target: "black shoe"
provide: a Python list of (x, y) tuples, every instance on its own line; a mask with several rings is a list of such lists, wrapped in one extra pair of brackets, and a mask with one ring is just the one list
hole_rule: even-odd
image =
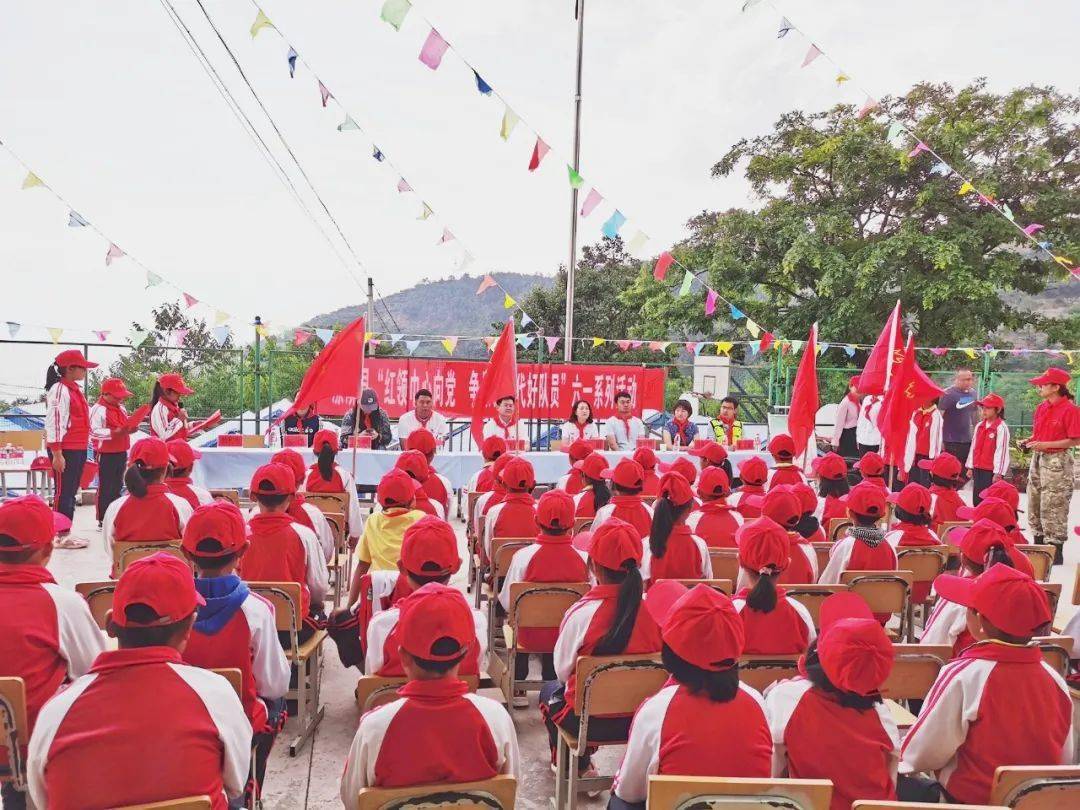
[(1063, 558), (1063, 545), (1055, 543), (1054, 546), (1054, 560), (1053, 565), (1062, 565), (1064, 561)]

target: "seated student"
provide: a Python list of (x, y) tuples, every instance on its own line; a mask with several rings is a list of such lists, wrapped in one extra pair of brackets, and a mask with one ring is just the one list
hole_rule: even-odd
[(481, 494), (476, 502), (473, 514), (472, 533), (481, 539), (480, 518), (485, 518), (491, 508), (502, 502), (506, 495), (505, 485), (501, 479), (501, 473), (506, 464), (510, 462), (515, 456), (508, 454), (502, 454), (494, 463), (491, 469), (492, 473), (492, 488), (488, 491)]
[(168, 491), (183, 498), (187, 501), (193, 510), (201, 505), (211, 503), (214, 499), (207, 489), (192, 484), (191, 476), (196, 460), (202, 457), (187, 441), (174, 439), (166, 443), (170, 458), (170, 462), (165, 481)]
[(218, 502), (198, 507), (185, 528), (182, 550), (196, 568), (195, 588), (206, 602), (198, 611), (191, 635), (181, 653), (185, 663), (206, 669), (237, 668), (241, 676), (241, 702), (253, 730), (256, 752), (254, 780), (261, 795), (267, 760), (274, 741), (286, 718), (285, 697), (289, 687), (290, 667), (278, 639), (273, 605), (251, 591), (235, 572), (237, 562), (249, 546), (243, 517), (239, 509), (227, 500)]
[[(613, 518), (591, 534), (588, 550), (589, 570), (596, 585), (568, 610), (561, 623), (554, 651), (554, 662), (557, 679), (546, 683), (540, 693), (540, 709), (548, 730), (552, 764), (555, 760), (558, 727), (576, 735), (579, 730), (579, 718), (575, 710), (575, 668), (577, 659), (582, 656), (658, 653), (661, 647), (660, 631), (654, 620), (642, 607), (643, 582), (640, 571), (643, 548), (641, 539), (629, 524)], [(631, 717), (601, 717), (590, 720), (589, 733), (592, 739), (624, 739), (629, 730)], [(585, 776), (597, 776), (588, 753), (578, 759), (578, 770)]]
[(197, 608), (205, 602), (194, 583), (190, 567), (175, 556), (160, 552), (132, 563), (120, 577), (107, 618), (107, 633), (118, 641), (119, 649), (101, 652), (88, 672), (43, 706), (29, 744), (28, 779), (30, 796), (36, 807), (94, 810), (169, 801), (193, 795), (208, 795), (215, 810), (223, 810), (244, 792), (250, 766), (252, 730), (241, 703), (229, 682), (219, 675), (184, 664), (181, 655), (191, 633)]
[(423, 784), (447, 784), (485, 780), (502, 773), (517, 777), (520, 761), (515, 728), (505, 708), (494, 700), (471, 693), (457, 675), (473, 646), (475, 630), (470, 609), (460, 591), (429, 583), (404, 601), (398, 626), (401, 666), (409, 682), (398, 691), (400, 698), (363, 714), (345, 763), (340, 796), (345, 809), (357, 810), (360, 790), (369, 787), (391, 788)]
[(677, 473), (683, 477), (689, 485), (693, 486), (697, 478), (698, 472), (698, 467), (686, 457), (679, 455), (671, 463), (659, 462), (657, 467), (661, 474), (672, 472)]
[(536, 502), (531, 494), (536, 485), (533, 467), (528, 460), (520, 456), (512, 456), (503, 467), (499, 475), (506, 492), (502, 501), (489, 509), (486, 516), (483, 549), (485, 559), (490, 559), (494, 538), (498, 537), (531, 538), (535, 532)]
[(642, 501), (642, 492), (644, 485), (644, 471), (638, 463), (628, 458), (624, 458), (618, 462), (614, 468), (605, 470), (602, 474), (604, 478), (612, 482), (613, 494), (609, 502), (597, 510), (593, 523), (594, 531), (606, 520), (614, 517), (629, 523), (637, 529), (643, 537), (649, 533), (652, 523), (653, 509)]
[[(245, 581), (294, 582), (300, 585), (304, 623), (298, 636), (301, 643), (311, 637), (324, 621), (323, 604), (328, 591), (328, 571), (317, 536), (312, 530), (294, 521), (287, 511), (292, 496), (295, 492), (295, 480), (291, 470), (282, 464), (270, 463), (257, 469), (250, 483), (250, 492), (259, 512), (249, 519), (250, 546), (238, 563), (238, 572)], [(289, 635), (283, 632), (279, 636), (285, 644)]]
[(977, 507), (962, 507), (957, 510), (958, 518), (975, 522), (981, 519), (988, 519), (1005, 529), (1013, 543), (1019, 545), (1027, 545), (1029, 541), (1019, 528), (1018, 524), (1017, 511), (1005, 501), (999, 498), (986, 495), (985, 490), (981, 501)]
[(426, 458), (421, 452), (414, 450), (408, 450), (399, 455), (395, 464), (395, 469), (404, 471), (419, 484), (414, 495), (415, 509), (442, 519), (446, 519), (446, 513), (441, 503), (430, 498), (423, 485), (431, 476), (431, 470)]
[[(928, 489), (919, 483), (908, 483), (899, 493), (890, 493), (887, 500), (894, 505), (894, 516), (897, 522), (885, 533), (885, 541), (896, 551), (906, 548), (942, 545), (940, 539), (929, 527), (932, 498)], [(911, 600), (919, 604), (928, 600), (931, 583), (926, 581), (917, 581), (912, 584)]]
[(688, 451), (690, 455), (699, 457), (702, 471), (712, 467), (720, 468), (727, 474), (729, 481), (733, 479), (732, 467), (725, 447), (717, 442), (711, 440), (700, 444), (697, 448), (692, 447)]
[(812, 617), (802, 604), (786, 596), (784, 589), (777, 587), (777, 581), (790, 562), (792, 554), (787, 533), (779, 524), (766, 516), (740, 527), (738, 537), (740, 571), (734, 604), (744, 623), (746, 638), (744, 651), (748, 654), (792, 654), (804, 652), (816, 636)]
[(744, 521), (741, 514), (726, 501), (731, 491), (728, 476), (721, 467), (709, 467), (703, 469), (697, 483), (697, 492), (702, 504), (688, 514), (686, 524), (692, 533), (702, 538), (709, 548), (736, 548), (735, 534)]
[(960, 462), (949, 453), (943, 452), (933, 459), (919, 462), (919, 466), (930, 473), (930, 491), (933, 501), (931, 512), (931, 528), (935, 533), (939, 532), (942, 522), (959, 521), (958, 510), (965, 505), (958, 491), (965, 483)]
[(771, 438), (767, 446), (767, 450), (774, 458), (775, 467), (771, 470), (768, 480), (768, 488), (780, 485), (792, 485), (805, 482), (805, 477), (802, 470), (793, 462), (795, 451), (794, 441), (790, 435), (784, 434), (777, 434)]
[(608, 462), (601, 453), (593, 451), (584, 460), (574, 463), (573, 468), (581, 472), (583, 484), (582, 490), (575, 496), (575, 516), (579, 518), (593, 518), (598, 510), (606, 505), (611, 500), (611, 493), (603, 474), (608, 468)]
[(660, 479), (660, 495), (654, 503), (653, 519), (647, 545), (644, 549), (640, 574), (648, 587), (651, 583), (661, 579), (712, 579), (712, 567), (707, 544), (703, 539), (693, 534), (685, 521), (695, 505), (691, 485), (677, 472), (667, 472)]
[(885, 539), (885, 532), (876, 525), (887, 513), (886, 492), (874, 483), (863, 481), (853, 487), (846, 498), (848, 514), (854, 524), (845, 530), (845, 535), (836, 541), (830, 551), (829, 561), (819, 579), (819, 584), (839, 584), (844, 570), (861, 570), (884, 571), (897, 569), (896, 549)]
[[(306, 503), (303, 495), (299, 492), (294, 493), (287, 512), (293, 520), (313, 530), (318, 537), (327, 563), (333, 558), (336, 549), (334, 537), (331, 528), (322, 511), (316, 506)], [(302, 456), (295, 450), (288, 448), (279, 451), (270, 457), (271, 462), (282, 464), (292, 470), (298, 491), (304, 482), (307, 470)], [(252, 513), (258, 510), (253, 509)]]
[[(574, 525), (574, 500), (563, 491), (555, 489), (543, 494), (537, 503), (535, 524), (540, 530), (535, 543), (520, 549), (513, 556), (499, 594), (499, 600), (503, 610), (509, 612), (511, 586), (518, 582), (550, 582), (575, 583), (588, 581), (587, 555), (571, 545), (571, 535)], [(521, 648), (538, 650), (543, 680), (556, 679), (552, 653), (557, 633), (556, 628), (519, 628), (517, 643)], [(520, 654), (515, 657), (516, 679), (528, 678), (529, 655)], [(513, 697), (515, 707), (528, 705), (523, 691)]]
[(810, 544), (827, 541), (820, 522), (817, 516), (818, 506), (818, 496), (810, 485), (804, 481), (791, 485), (791, 491), (798, 499), (802, 513), (801, 517), (796, 527), (796, 531), (805, 542)]
[(437, 450), (437, 443), (434, 435), (426, 429), (420, 428), (410, 432), (406, 440), (406, 449), (421, 452), (425, 457), (429, 466), (429, 474), (422, 484), (423, 489), (429, 498), (442, 506), (444, 515), (448, 515), (450, 510), (450, 501), (453, 493), (453, 489), (448, 478), (439, 473), (434, 467), (434, 460)]
[(405, 471), (394, 469), (382, 476), (376, 490), (376, 499), (381, 509), (368, 516), (356, 552), (356, 564), (350, 589), (349, 605), (354, 604), (359, 597), (360, 581), (369, 571), (397, 571), (404, 535), (409, 528), (424, 517), (425, 513), (415, 508), (415, 498), (419, 485)]
[(490, 436), (485, 438), (480, 448), (483, 460), (483, 466), (470, 478), (465, 491), (481, 493), (490, 491), (494, 485), (494, 476), (492, 470), (492, 466), (499, 457), (507, 452), (507, 446), (505, 440), (498, 436)]
[[(24, 680), (29, 728), (32, 732), (42, 705), (67, 682), (86, 674), (95, 658), (105, 649), (105, 641), (91, 615), (86, 601), (75, 591), (59, 587), (47, 568), (56, 534), (53, 510), (38, 497), (30, 495), (0, 503), (0, 650), (0, 677), (18, 677)], [(2, 788), (4, 810), (26, 808), (26, 794), (15, 789), (9, 780)], [(0, 750), (0, 768), (7, 767), (9, 754)]]
[[(1014, 568), (1031, 576), (1034, 570), (1026, 557), (1016, 550), (1010, 539), (1001, 527), (987, 520), (982, 520), (969, 527), (956, 530), (953, 535), (954, 542), (958, 543), (961, 554), (959, 575), (973, 578), (977, 577), (992, 567), (999, 564)], [(954, 658), (976, 641), (968, 631), (965, 607), (940, 595), (926, 622), (919, 643), (930, 645), (952, 645)]]
[(169, 452), (164, 442), (155, 438), (144, 438), (132, 447), (124, 480), (127, 491), (110, 505), (103, 518), (103, 537), (110, 552), (115, 542), (130, 542), (179, 540), (193, 509), (185, 499), (168, 491), (164, 478), (169, 462)]
[(901, 746), (901, 773), (934, 771), (951, 801), (966, 804), (988, 804), (993, 777), (998, 766), (1047, 766), (1073, 763), (1072, 700), (1062, 677), (1046, 663), (1032, 637), (1043, 633), (1053, 618), (1043, 589), (1028, 576), (1008, 566), (995, 565), (977, 578), (940, 575), (934, 585), (941, 597), (967, 608), (967, 627), (975, 642), (941, 670), (916, 721)]
[(1010, 439), (1009, 429), (1003, 418), (1005, 409), (1005, 402), (998, 394), (990, 393), (976, 403), (980, 410), (981, 420), (975, 427), (970, 449), (965, 464), (971, 475), (973, 504), (977, 506), (981, 500), (983, 491), (996, 480), (1009, 473), (1011, 464), (1009, 451)]
[(1016, 512), (1018, 518), (1020, 494), (1015, 485), (1008, 481), (1000, 479), (983, 490), (983, 498), (997, 498), (1004, 501)]
[(888, 485), (885, 479), (885, 471), (886, 465), (883, 457), (877, 452), (871, 451), (864, 454), (852, 467), (861, 474), (862, 482), (868, 482), (877, 485), (888, 493)]
[(346, 493), (348, 502), (345, 515), (348, 526), (348, 534), (353, 546), (358, 539), (363, 523), (356, 487), (350, 473), (336, 463), (336, 456), (339, 451), (339, 441), (336, 431), (325, 429), (315, 433), (311, 449), (317, 460), (309, 469), (306, 479), (302, 482), (297, 480), (297, 488), (302, 487), (305, 492), (318, 493)]
[(821, 634), (803, 659), (800, 677), (776, 682), (765, 692), (765, 704), (774, 745), (772, 776), (777, 778), (827, 779), (833, 782), (832, 810), (849, 810), (854, 800), (895, 801), (900, 742), (899, 730), (879, 692), (893, 667), (895, 653), (891, 641), (859, 595), (848, 593), (831, 594), (821, 605)]
[(632, 458), (643, 468), (644, 480), (642, 497), (656, 497), (659, 489), (659, 477), (656, 471), (659, 460), (654, 450), (649, 447), (639, 447), (634, 452)]
[(814, 460), (814, 473), (819, 477), (818, 492), (821, 499), (819, 520), (827, 533), (831, 521), (836, 518), (845, 518), (847, 509), (841, 500), (849, 491), (847, 463), (844, 458), (835, 453), (828, 453)]
[(592, 446), (584, 440), (578, 440), (563, 445), (560, 449), (568, 455), (570, 466), (568, 473), (558, 479), (555, 488), (563, 490), (572, 496), (581, 492), (584, 487), (584, 482), (581, 471), (574, 466), (577, 462), (582, 461), (593, 452)]
[(733, 497), (733, 502), (737, 510), (745, 520), (751, 520), (761, 516), (761, 507), (750, 502), (756, 496), (762, 496), (765, 492), (764, 485), (768, 476), (768, 468), (765, 461), (759, 456), (752, 456), (741, 462), (738, 473), (741, 484)]
[[(408, 534), (402, 552), (401, 572), (410, 580), (413, 592), (389, 608), (374, 615), (369, 623), (365, 647), (365, 673), (388, 677), (395, 677), (405, 675), (399, 650), (401, 639), (400, 616), (421, 589), (453, 591), (447, 584), (461, 564), (455, 532), (447, 523), (431, 516), (425, 516)], [(487, 668), (487, 613), (473, 609), (474, 640), (470, 646), (471, 654), (462, 660), (460, 673), (464, 675), (478, 675)]]
[[(1073, 639), (1073, 650), (1070, 656), (1070, 660), (1072, 667), (1072, 673), (1068, 677), (1068, 682), (1072, 688), (1080, 688), (1080, 677), (1077, 673), (1077, 664), (1080, 657), (1080, 611), (1076, 611), (1066, 624), (1061, 633)], [(1080, 526), (1076, 526), (1073, 530), (1076, 535), (1080, 538)]]
[(772, 489), (765, 496), (754, 496), (753, 501), (760, 509), (762, 517), (767, 517), (779, 525), (787, 532), (789, 545), (790, 561), (779, 577), (778, 582), (782, 584), (807, 584), (816, 583), (818, 576), (817, 555), (813, 547), (796, 530), (802, 518), (802, 504), (789, 486), (781, 485)]
[[(768, 778), (771, 768), (772, 744), (762, 698), (754, 689), (740, 682), (737, 663), (743, 651), (744, 629), (730, 598), (703, 584), (689, 590), (679, 583), (667, 582), (654, 586), (644, 604), (661, 627), (663, 664), (672, 677), (657, 694), (646, 699), (636, 712), (625, 754), (614, 781), (609, 808), (616, 810), (645, 810), (650, 774), (707, 777)], [(717, 729), (732, 729), (734, 733), (717, 733)]]

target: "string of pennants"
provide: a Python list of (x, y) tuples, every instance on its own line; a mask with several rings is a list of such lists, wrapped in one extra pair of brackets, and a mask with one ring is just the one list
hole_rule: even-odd
[[(3, 327), (9, 339), (14, 340), (20, 337), (27, 339), (36, 332), (39, 336), (43, 331), (52, 343), (57, 345), (63, 342), (70, 344), (105, 344), (116, 345), (121, 342), (125, 341), (135, 348), (142, 347), (149, 338), (154, 346), (158, 345), (153, 333), (147, 330), (88, 329), (67, 327), (62, 327), (7, 320)], [(158, 348), (168, 348), (183, 349), (191, 329), (173, 329), (164, 335), (166, 341)], [(227, 325), (219, 325), (212, 328), (210, 332), (218, 346), (224, 345), (233, 332)]]
[[(863, 86), (855, 77), (836, 62), (804, 31), (780, 12), (772, 2), (765, 0), (765, 4), (781, 19), (775, 37), (781, 40), (794, 31), (809, 44), (799, 68), (805, 68), (822, 58), (832, 66), (837, 88), (849, 82), (865, 98), (857, 114), (860, 119), (873, 114), (885, 117), (889, 124), (886, 139), (894, 148), (905, 152), (909, 165), (919, 159), (924, 153), (935, 160), (929, 172), (943, 178), (959, 181), (957, 195), (964, 197), (973, 194), (979, 205), (988, 207), (1009, 222), (1040, 256), (1048, 257), (1067, 271), (1072, 279), (1080, 279), (1080, 262), (1054, 252), (1053, 244), (1039, 237), (1039, 232), (1045, 230), (1046, 225), (1039, 223), (1021, 224), (1008, 204), (995, 199), (994, 195), (981, 189), (971, 177), (960, 171), (946, 160), (925, 140), (916, 134), (917, 127), (893, 118), (882, 108), (879, 98)], [(742, 13), (760, 4), (763, 0), (745, 0), (741, 7)]]

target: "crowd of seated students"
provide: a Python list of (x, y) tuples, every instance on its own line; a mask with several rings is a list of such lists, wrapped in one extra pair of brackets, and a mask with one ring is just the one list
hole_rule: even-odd
[[(627, 741), (608, 804), (618, 810), (645, 807), (650, 774), (832, 780), (834, 810), (860, 799), (937, 798), (985, 805), (997, 766), (1073, 763), (1072, 706), (1065, 680), (1045, 663), (1032, 638), (1047, 632), (1053, 616), (1026, 556), (1019, 551), (1018, 494), (1002, 481), (986, 488), (976, 508), (964, 507), (947, 453), (927, 465), (931, 486), (912, 483), (889, 495), (871, 453), (858, 464), (864, 480), (849, 489), (845, 461), (830, 453), (813, 465), (819, 491), (808, 485), (783, 436), (769, 444), (781, 466), (771, 476), (762, 458), (745, 459), (734, 477), (727, 455), (707, 444), (667, 465), (645, 448), (612, 466), (583, 442), (569, 445), (571, 474), (537, 500), (534, 468), (497, 436), (484, 441), (485, 467), (470, 484), (478, 494), (468, 531), (485, 571), (497, 539), (530, 540), (514, 553), (504, 578), (487, 580), (504, 615), (515, 583), (586, 583), (589, 587), (555, 628), (530, 628), (518, 639), (515, 678), (527, 678), (531, 653), (539, 657), (543, 685), (536, 700), (555, 762), (558, 731), (579, 732), (575, 666), (582, 656), (656, 655), (669, 681), (632, 714), (589, 718), (591, 741)], [(376, 489), (377, 510), (363, 518), (350, 477), (334, 462), (338, 439), (327, 431), (315, 434), (310, 470), (295, 451), (284, 450), (253, 474), (250, 515), (223, 501), (205, 503), (187, 479), (195, 458), (152, 438), (132, 447), (126, 494), (104, 516), (108, 543), (180, 539), (184, 558), (161, 552), (129, 564), (119, 578), (106, 624), (112, 651), (80, 595), (57, 586), (47, 569), (55, 533), (52, 510), (32, 496), (0, 504), (0, 650), (0, 673), (25, 679), (31, 737), (27, 752), (29, 795), (37, 807), (111, 807), (206, 794), (216, 808), (237, 807), (264, 784), (268, 756), (289, 712), (290, 665), (271, 605), (247, 587), (250, 581), (296, 582), (300, 587), (305, 639), (329, 624), (343, 664), (366, 673), (405, 680), (396, 700), (362, 714), (341, 777), (341, 803), (356, 809), (363, 788), (460, 783), (520, 772), (521, 761), (511, 709), (529, 705), (524, 691), (512, 693), (510, 707), (476, 694), (460, 679), (488, 671), (488, 613), (471, 607), (450, 581), (463, 565), (458, 536), (449, 522), (450, 484), (434, 471), (436, 443), (420, 428)], [(901, 734), (880, 693), (895, 658), (884, 624), (854, 592), (840, 592), (824, 600), (817, 623), (784, 586), (839, 582), (844, 570), (896, 570), (899, 549), (940, 545), (934, 526), (956, 519), (973, 521), (948, 539), (960, 549), (961, 571), (937, 577), (921, 642), (954, 649), (906, 736)], [(302, 500), (304, 492), (346, 492), (349, 536), (355, 539), (356, 564), (346, 604), (325, 617), (329, 562), (320, 510)], [(799, 655), (799, 676), (774, 683), (761, 694), (739, 679), (743, 655)], [(739, 571), (732, 598), (707, 585), (675, 582), (713, 578), (710, 549), (735, 549)], [(851, 520), (831, 546), (828, 564), (819, 572), (814, 543), (823, 543), (833, 518)], [(598, 774), (589, 749), (570, 766), (586, 777)], [(27, 796), (4, 784), (4, 808), (24, 807)], [(211, 668), (236, 668), (241, 675), (238, 693)], [(593, 519), (592, 531), (573, 534), (580, 518)]]

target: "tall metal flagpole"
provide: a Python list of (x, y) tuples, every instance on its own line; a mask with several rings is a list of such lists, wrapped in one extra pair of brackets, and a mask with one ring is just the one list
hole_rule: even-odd
[[(567, 268), (567, 278), (564, 347), (564, 362), (572, 362), (573, 346), (574, 310), (577, 244), (578, 206), (578, 188), (571, 188), (570, 246), (569, 261)], [(581, 117), (583, 48), (585, 0), (575, 0), (575, 16), (578, 22), (576, 69), (576, 80), (573, 147), (573, 168), (576, 173), (580, 171), (580, 141)]]

